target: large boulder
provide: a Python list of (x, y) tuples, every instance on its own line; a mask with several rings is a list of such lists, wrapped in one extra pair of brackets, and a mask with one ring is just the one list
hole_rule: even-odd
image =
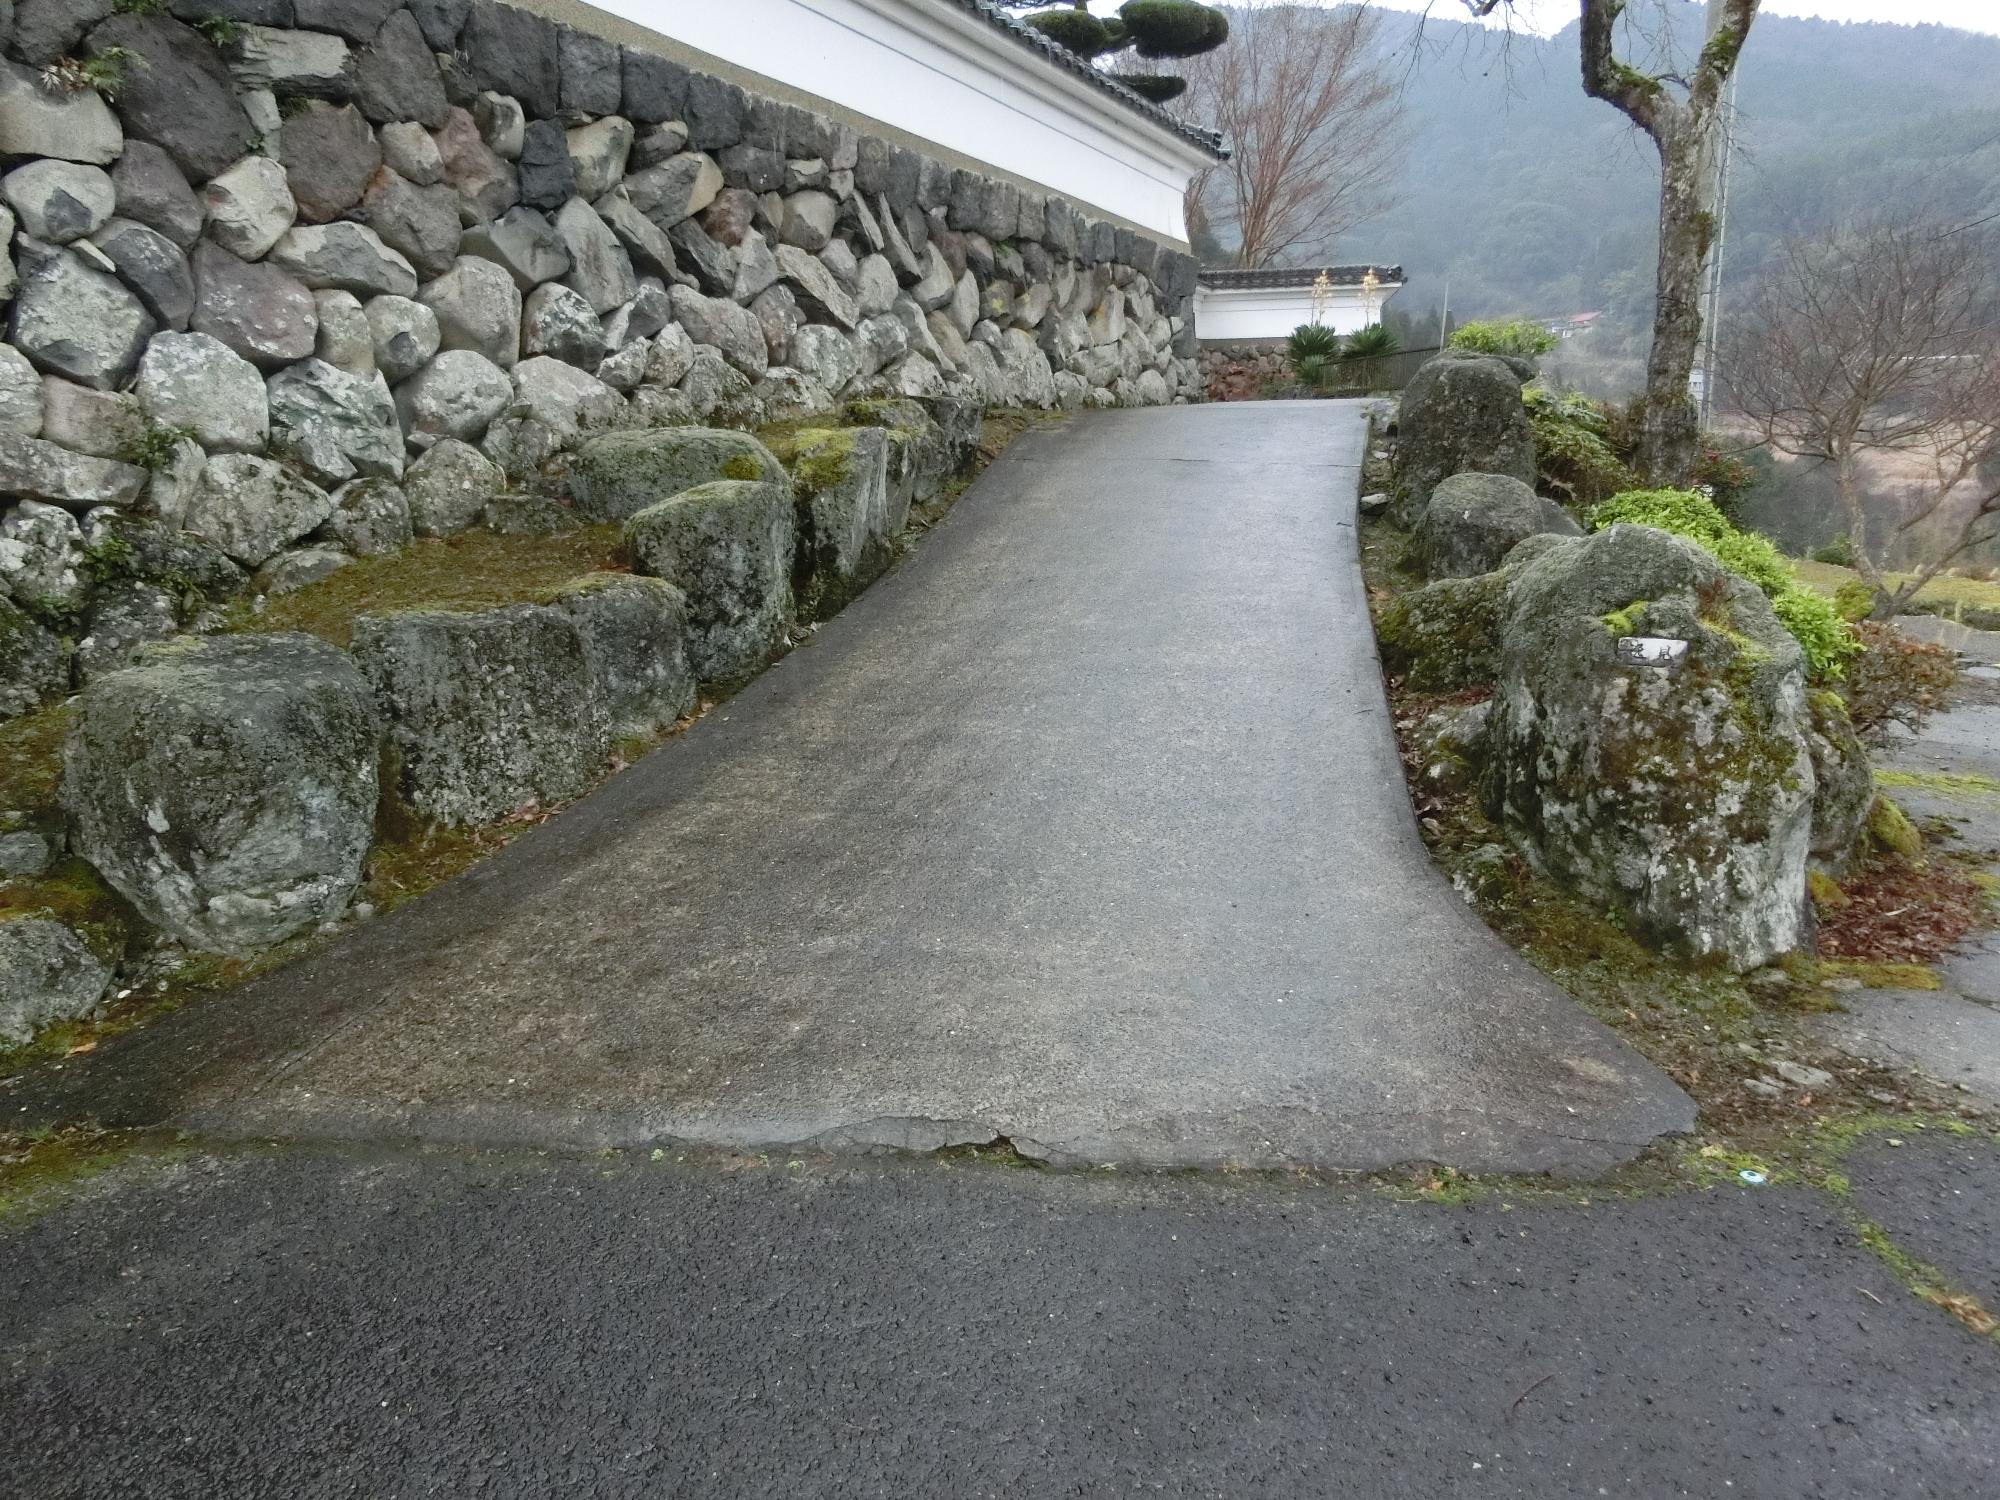
[(884, 429), (868, 427), (839, 429), (807, 428), (792, 434), (785, 445), (793, 476), (798, 532), (794, 580), (799, 618), (808, 621), (829, 617), (885, 569), (893, 556), (888, 476), (889, 440)]
[(1401, 526), (1415, 527), (1438, 484), (1455, 474), (1469, 471), (1508, 476), (1532, 485), (1537, 475), (1535, 441), (1521, 397), (1521, 377), (1497, 358), (1447, 351), (1424, 364), (1411, 379), (1401, 398), (1396, 452), (1394, 517)]
[(659, 428), (608, 432), (583, 443), (571, 459), (568, 488), (578, 517), (589, 522), (621, 522), (641, 510), (697, 486), (718, 480), (748, 480), (784, 483), (786, 469), (762, 443), (748, 434), (725, 429)]
[(415, 535), (436, 537), (454, 535), (471, 527), (491, 500), (505, 488), (505, 475), (498, 466), (465, 441), (449, 437), (441, 438), (407, 470), (403, 486)]
[(361, 617), (354, 628), (353, 656), (372, 684), (390, 729), (402, 798), (420, 815), (454, 826), (492, 822), (527, 805), (556, 802), (582, 793), (602, 770), (611, 740), (606, 706), (595, 691), (589, 651), (579, 625), (562, 610), (523, 604), (471, 613), (413, 611)]
[(1519, 542), (1537, 534), (1576, 536), (1583, 534), (1576, 522), (1555, 503), (1536, 494), (1530, 486), (1509, 476), (1466, 471), (1447, 478), (1437, 486), (1418, 523), (1415, 536), (1417, 554), (1425, 573), (1432, 578), (1468, 577), (1494, 570)]
[(44, 86), (39, 71), (0, 58), (0, 157), (54, 157), (103, 165), (118, 159), (124, 138), (119, 122), (102, 97), (90, 89), (75, 91)]
[(722, 479), (700, 485), (639, 511), (625, 523), (625, 545), (637, 571), (674, 583), (686, 597), (688, 662), (703, 681), (733, 682), (755, 673), (783, 649), (791, 621), (795, 522), (790, 485), (774, 481)]
[(1834, 874), (1846, 873), (1859, 850), (1877, 794), (1872, 763), (1853, 726), (1841, 696), (1828, 690), (1809, 694), (1808, 744), (1815, 776), (1812, 822), (1811, 855), (1815, 865)]
[[(1512, 572), (1505, 599), (1498, 679), (1489, 734), (1488, 801), (1495, 819), (1541, 868), (1599, 908), (1617, 911), (1648, 941), (1748, 970), (1805, 941), (1805, 875), (1816, 783), (1810, 755), (1804, 656), (1759, 589), (1731, 575), (1697, 545), (1650, 528), (1619, 525), (1585, 539), (1558, 539)], [(1685, 644), (1677, 662), (1630, 661), (1620, 641), (1655, 637)]]
[(190, 325), (194, 331), (209, 334), (246, 359), (268, 370), (309, 357), (315, 350), (317, 335), (317, 310), (310, 290), (279, 268), (264, 262), (246, 262), (206, 240), (197, 245), (190, 258), (195, 288), (195, 305)]
[(582, 633), (596, 697), (602, 702), (614, 737), (649, 737), (671, 726), (694, 707), (698, 686), (687, 661), (685, 600), (679, 590), (662, 579), (612, 573), (586, 574), (555, 592), (549, 605), (567, 616)]
[(266, 383), (256, 367), (210, 334), (167, 332), (154, 336), (140, 362), (136, 391), (140, 401), (154, 422), (188, 432), (209, 451), (260, 452), (268, 439), (269, 417)]
[(101, 1002), (112, 978), (111, 970), (70, 927), (44, 917), (16, 917), (0, 921), (0, 1042), (24, 1043), (49, 1022), (85, 1017)]
[(343, 652), (301, 634), (185, 637), (155, 649), (137, 666), (100, 678), (80, 696), (64, 751), (63, 799), (75, 849), (155, 927), (193, 948), (236, 955), (258, 950), (339, 915), (359, 882), (376, 810), (381, 725), (365, 681)]

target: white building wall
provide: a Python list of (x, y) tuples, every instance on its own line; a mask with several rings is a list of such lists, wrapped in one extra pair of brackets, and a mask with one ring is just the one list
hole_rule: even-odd
[[(1197, 338), (1205, 342), (1282, 341), (1299, 325), (1313, 321), (1313, 295), (1310, 287), (1255, 289), (1220, 289), (1203, 286), (1198, 288), (1194, 301)], [(1350, 334), (1377, 320), (1398, 287), (1393, 283), (1375, 291), (1372, 316), (1358, 286), (1334, 287), (1320, 321), (1338, 334)]]
[(819, 97), (1035, 184), (1078, 205), (1116, 216), (1178, 245), (1186, 242), (1183, 195), (1190, 178), (1209, 160), (1198, 147), (947, 0), (592, 0), (596, 6), (727, 62)]

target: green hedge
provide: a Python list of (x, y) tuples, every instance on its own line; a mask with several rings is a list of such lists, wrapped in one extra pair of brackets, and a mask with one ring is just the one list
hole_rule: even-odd
[(1692, 540), (1716, 557), (1730, 572), (1754, 584), (1769, 597), (1776, 617), (1799, 642), (1813, 680), (1828, 681), (1841, 678), (1846, 662), (1862, 648), (1853, 630), (1830, 601), (1801, 584), (1783, 556), (1767, 538), (1737, 530), (1707, 496), (1691, 491), (1665, 489), (1626, 491), (1595, 507), (1590, 516), (1594, 531), (1620, 522), (1653, 527)]

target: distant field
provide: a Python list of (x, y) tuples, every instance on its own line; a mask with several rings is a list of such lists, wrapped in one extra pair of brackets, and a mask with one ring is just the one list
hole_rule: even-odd
[[(1960, 608), (2000, 613), (2000, 583), (1939, 576), (1927, 584), (1914, 599), (1912, 607), (1916, 612), (1951, 616)], [(1858, 574), (1850, 568), (1808, 560), (1794, 560), (1792, 565), (1800, 578), (1815, 589), (1831, 597), (1843, 583), (1859, 578)], [(1902, 575), (1892, 575), (1891, 579), (1899, 581)]]

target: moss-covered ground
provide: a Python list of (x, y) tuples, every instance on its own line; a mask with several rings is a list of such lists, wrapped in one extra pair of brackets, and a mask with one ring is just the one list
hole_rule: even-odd
[(549, 535), (502, 535), (478, 528), (447, 538), (421, 538), (397, 553), (355, 560), (323, 580), (294, 592), (234, 606), (227, 616), (228, 628), (256, 632), (304, 631), (343, 648), (351, 643), (354, 621), (364, 614), (412, 608), (472, 610), (534, 600), (578, 574), (618, 567), (619, 527), (595, 526)]

